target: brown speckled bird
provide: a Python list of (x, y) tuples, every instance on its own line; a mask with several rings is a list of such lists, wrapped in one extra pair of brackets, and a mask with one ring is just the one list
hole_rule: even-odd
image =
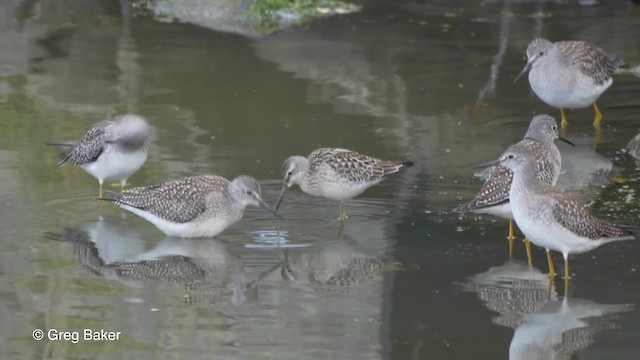
[(59, 165), (69, 164), (79, 166), (99, 181), (99, 197), (102, 198), (103, 181), (119, 181), (122, 189), (125, 185), (128, 178), (138, 170), (145, 162), (147, 158), (151, 130), (147, 122), (141, 116), (129, 114), (119, 116), (96, 124), (83, 135), (80, 139), (73, 143), (52, 143), (48, 144), (62, 147), (66, 150), (60, 155)]
[(381, 160), (346, 149), (336, 148), (321, 148), (312, 152), (307, 158), (300, 156), (291, 156), (284, 161), (281, 170), (284, 185), (276, 206), (277, 211), (288, 188), (295, 184), (299, 185), (302, 191), (313, 196), (323, 197), (340, 202), (340, 215), (338, 220), (342, 222), (348, 217), (343, 204), (348, 200), (356, 197), (370, 187), (379, 183), (386, 177), (399, 171), (403, 168), (413, 166), (413, 162), (402, 162)]
[(536, 38), (529, 44), (526, 52), (527, 56), (527, 63), (515, 80), (524, 74), (530, 68), (529, 81), (532, 89), (542, 101), (561, 110), (563, 128), (568, 124), (564, 108), (584, 108), (593, 105), (595, 113), (594, 125), (599, 126), (603, 115), (594, 101), (612, 85), (613, 76), (624, 63), (618, 56), (610, 55), (603, 50), (586, 41), (562, 41), (554, 43), (542, 38)]
[[(565, 289), (567, 288), (569, 275), (568, 260), (569, 254), (577, 254), (589, 251), (609, 242), (633, 239), (637, 228), (616, 225), (593, 216), (587, 207), (571, 196), (548, 184), (541, 182), (537, 176), (535, 156), (524, 146), (517, 144), (506, 150), (499, 159), (485, 165), (490, 166), (501, 165), (509, 168), (514, 174), (509, 194), (510, 203), (513, 216), (518, 226), (525, 235), (535, 244), (546, 249), (562, 252), (565, 262)], [(554, 276), (555, 272), (551, 256), (549, 255), (550, 276)]]
[[(538, 115), (533, 118), (523, 139), (518, 143), (531, 151), (536, 160), (537, 176), (538, 180), (548, 184), (555, 185), (560, 174), (561, 164), (561, 155), (553, 140), (558, 139), (572, 144), (567, 140), (558, 136), (558, 126), (556, 121), (553, 117), (546, 115)], [(512, 258), (514, 237), (513, 224), (513, 217), (509, 202), (509, 191), (511, 186), (513, 175), (512, 171), (503, 166), (496, 166), (491, 169), (488, 178), (476, 196), (470, 201), (453, 210), (463, 214), (469, 212), (498, 216), (509, 220), (509, 257)], [(529, 241), (525, 239), (528, 261), (531, 266), (532, 262)]]
[(261, 190), (259, 184), (252, 176), (238, 176), (230, 182), (223, 177), (212, 175), (186, 177), (182, 179), (148, 187), (140, 187), (129, 189), (121, 194), (108, 192), (105, 200), (115, 201), (119, 206), (140, 216), (150, 222), (167, 235), (172, 236), (189, 238), (196, 237), (213, 237), (241, 219), (247, 206), (261, 207), (274, 214), (276, 213), (261, 199)]

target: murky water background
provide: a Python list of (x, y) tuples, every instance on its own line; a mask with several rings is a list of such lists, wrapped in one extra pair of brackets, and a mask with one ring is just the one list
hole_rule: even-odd
[[(21, 359), (50, 358), (148, 359), (163, 358), (317, 359), (524, 359), (528, 358), (635, 359), (640, 351), (640, 317), (637, 313), (640, 247), (637, 241), (613, 244), (573, 258), (571, 287), (566, 302), (560, 280), (549, 290), (544, 252), (535, 248), (533, 269), (518, 261), (507, 262), (506, 221), (473, 215), (462, 219), (448, 211), (475, 194), (480, 185), (469, 165), (495, 159), (504, 148), (522, 138), (533, 113), (560, 114), (531, 95), (527, 80), (511, 83), (524, 63), (523, 52), (531, 38), (586, 39), (624, 57), (629, 64), (640, 64), (640, 17), (632, 2), (618, 1), (588, 8), (573, 2), (377, 2), (361, 13), (331, 18), (259, 39), (219, 33), (185, 24), (169, 24), (124, 17), (116, 1), (43, 1), (37, 14), (14, 16), (20, 0), (0, 4), (0, 357)], [(43, 143), (77, 138), (93, 123), (124, 111), (145, 115), (155, 130), (148, 163), (130, 179), (130, 185), (148, 185), (193, 174), (252, 175), (261, 180), (264, 198), (274, 202), (280, 189), (279, 171), (282, 161), (291, 154), (305, 155), (318, 146), (340, 146), (389, 159), (413, 159), (417, 166), (384, 182), (347, 205), (350, 217), (342, 235), (337, 235), (338, 204), (291, 190), (283, 206), (280, 234), (274, 218), (259, 210), (249, 209), (242, 220), (215, 239), (188, 240), (168, 238), (147, 222), (110, 204), (97, 207), (97, 182), (78, 168), (56, 166), (56, 151)], [(639, 130), (640, 79), (621, 75), (599, 101), (605, 124), (599, 144), (593, 153), (592, 109), (570, 111), (567, 135), (579, 145), (575, 148), (562, 147), (564, 171), (559, 184), (591, 203), (595, 214), (621, 223), (640, 224), (638, 164), (620, 151)], [(34, 341), (31, 335), (34, 329), (73, 331), (88, 329), (122, 332), (119, 341)], [(525, 260), (524, 248), (517, 243), (515, 259)]]

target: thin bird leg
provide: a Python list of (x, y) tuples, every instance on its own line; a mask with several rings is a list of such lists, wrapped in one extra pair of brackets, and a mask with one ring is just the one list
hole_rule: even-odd
[(509, 239), (508, 237), (509, 243), (509, 260), (511, 260), (513, 255), (514, 234), (513, 222), (514, 221), (510, 219), (509, 222)]
[(563, 108), (561, 108), (561, 126), (562, 128), (566, 128), (568, 126), (568, 122), (567, 119), (566, 114)]
[(528, 237), (525, 237), (524, 240), (526, 252), (527, 253), (528, 265), (530, 267), (532, 267), (532, 262), (531, 245), (529, 240)]
[(553, 288), (554, 277), (549, 277), (548, 281), (548, 285), (546, 295), (546, 300), (550, 300), (551, 296), (551, 292)]
[(598, 107), (596, 103), (594, 101), (593, 105), (595, 113), (594, 125), (595, 127), (599, 127), (601, 125), (602, 119), (602, 114)]
[(340, 202), (340, 214), (338, 220), (342, 222), (348, 218), (345, 207), (343, 202)]
[(549, 276), (551, 277), (555, 277), (555, 275), (556, 275), (552, 257), (549, 249), (546, 249), (547, 253), (549, 269)]
[(565, 256), (564, 260), (565, 264), (564, 267), (565, 273), (565, 298), (566, 298), (568, 293), (569, 279), (569, 273), (568, 256)]

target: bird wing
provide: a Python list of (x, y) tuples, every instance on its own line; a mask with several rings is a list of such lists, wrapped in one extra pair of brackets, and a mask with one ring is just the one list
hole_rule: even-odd
[(84, 165), (94, 162), (103, 153), (105, 142), (105, 130), (112, 123), (109, 121), (105, 121), (95, 125), (84, 134), (76, 143), (72, 144), (68, 150), (61, 153), (58, 164), (63, 165), (67, 163), (74, 165)]
[(178, 223), (186, 223), (198, 217), (207, 210), (207, 199), (211, 196), (218, 196), (222, 202), (229, 181), (219, 176), (194, 176), (153, 186), (132, 188), (124, 192), (119, 199), (115, 199), (119, 203), (140, 209), (167, 220)]
[(621, 237), (628, 236), (633, 234), (632, 230), (623, 228), (611, 223), (597, 218), (592, 215), (587, 207), (565, 193), (556, 191), (549, 194), (554, 201), (552, 214), (555, 220), (564, 227), (578, 236), (585, 237), (594, 240), (613, 237)]
[(565, 41), (556, 43), (560, 52), (566, 55), (570, 58), (570, 64), (580, 69), (586, 75), (593, 78), (595, 85), (601, 85), (613, 77), (617, 68), (623, 65), (623, 61), (620, 57), (609, 54), (603, 50), (587, 42), (579, 41)]
[(378, 159), (352, 151), (342, 151), (334, 154), (325, 161), (328, 166), (337, 174), (344, 179), (351, 182), (375, 182), (380, 181), (387, 176), (396, 173), (405, 165), (401, 162), (387, 161)]
[(333, 156), (339, 153), (346, 152), (353, 152), (347, 149), (337, 148), (320, 148), (313, 151), (308, 157), (309, 162), (312, 169), (311, 170), (315, 169), (319, 164), (323, 164), (325, 162)]
[(513, 177), (512, 171), (505, 167), (501, 166), (494, 166), (491, 170), (488, 178), (481, 188), (476, 197), (469, 202), (455, 209), (454, 211), (464, 213), (475, 210), (501, 205), (507, 203), (509, 200), (509, 193)]

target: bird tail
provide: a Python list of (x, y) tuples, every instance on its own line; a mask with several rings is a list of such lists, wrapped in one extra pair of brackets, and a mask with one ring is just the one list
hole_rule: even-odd
[(453, 213), (465, 214), (471, 211), (470, 204), (471, 206), (471, 202), (467, 202), (467, 203), (462, 204), (451, 210)]
[(412, 161), (401, 162), (389, 161), (382, 161), (377, 165), (382, 169), (384, 178), (389, 175), (394, 174), (406, 168), (414, 166), (416, 164)]
[(58, 165), (61, 166), (65, 164), (67, 162), (70, 151), (73, 148), (74, 144), (66, 143), (45, 143), (46, 146), (53, 146), (57, 147), (62, 148), (65, 150), (59, 154), (58, 159)]
[(620, 68), (616, 69), (615, 73), (618, 74), (630, 74), (640, 78), (640, 65), (637, 65), (637, 66), (630, 68)]

